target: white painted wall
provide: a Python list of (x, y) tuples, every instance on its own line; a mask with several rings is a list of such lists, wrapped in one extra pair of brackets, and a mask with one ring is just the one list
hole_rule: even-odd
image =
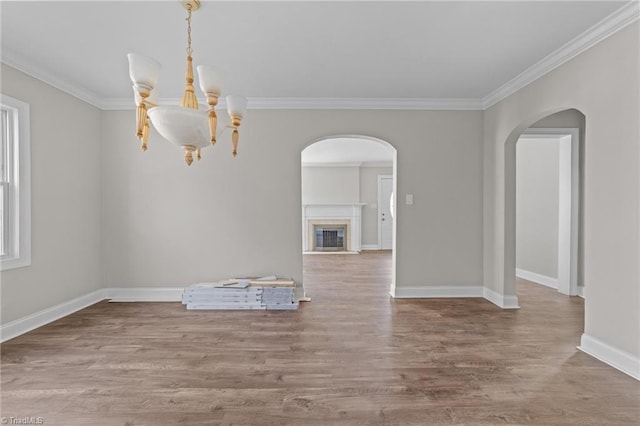
[(521, 138), (516, 145), (517, 156), (516, 165), (517, 174), (516, 211), (516, 268), (555, 279), (558, 278), (559, 183), (559, 141), (555, 139), (545, 139)]
[(100, 241), (101, 217), (100, 174), (101, 170), (100, 149), (100, 110), (12, 68), (1, 64), (1, 85), (3, 93), (30, 104), (31, 140), (31, 169), (32, 261), (30, 266), (5, 271), (1, 273), (2, 325), (9, 322), (100, 289)]
[(352, 203), (359, 203), (360, 193), (360, 172), (359, 167), (310, 167), (304, 166), (302, 169), (302, 204), (309, 204)]
[(105, 287), (131, 287), (174, 286), (244, 274), (272, 273), (302, 281), (301, 212), (301, 151), (314, 141), (335, 135), (366, 135), (386, 140), (397, 148), (399, 193), (414, 193), (414, 206), (398, 205), (397, 285), (414, 287), (480, 285), (482, 273), (482, 111), (251, 110), (242, 124), (238, 158), (230, 158), (230, 141), (221, 138), (213, 149), (203, 150), (203, 159), (189, 168), (183, 163), (181, 149), (171, 145), (152, 132), (148, 152), (141, 153), (134, 135), (135, 115), (132, 111), (104, 111), (103, 116), (103, 283)]
[(360, 167), (360, 202), (366, 203), (362, 210), (362, 241), (363, 245), (369, 245), (374, 246), (378, 244), (378, 211), (377, 207), (378, 199), (378, 175), (393, 175), (393, 167)]
[(515, 281), (513, 275), (515, 264), (515, 143), (521, 132), (538, 120), (552, 113), (569, 108), (576, 108), (585, 115), (584, 277), (587, 294), (585, 305), (585, 335), (582, 342), (601, 342), (601, 353), (618, 354), (621, 359), (631, 360), (640, 357), (640, 125), (640, 112), (640, 24), (636, 22), (485, 111), (484, 128), (485, 141), (484, 164), (485, 179), (484, 194), (484, 282), (486, 288), (507, 295), (515, 295)]

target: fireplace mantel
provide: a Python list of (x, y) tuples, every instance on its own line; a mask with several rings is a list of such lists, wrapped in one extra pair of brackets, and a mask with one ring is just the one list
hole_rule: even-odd
[(348, 228), (347, 250), (351, 252), (361, 252), (361, 226), (362, 208), (366, 203), (342, 203), (320, 204), (315, 203), (313, 204), (302, 204), (303, 222), (303, 228), (302, 232), (303, 236), (303, 251), (313, 251), (313, 242), (310, 235), (313, 235), (313, 225), (322, 223), (331, 224), (346, 224)]

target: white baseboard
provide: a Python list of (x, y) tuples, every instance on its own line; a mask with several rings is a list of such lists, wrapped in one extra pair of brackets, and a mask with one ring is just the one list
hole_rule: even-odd
[(483, 297), (487, 300), (493, 303), (503, 309), (519, 309), (518, 299), (517, 296), (506, 296), (498, 293), (490, 289), (485, 287), (483, 290)]
[(395, 298), (483, 298), (493, 303), (503, 309), (518, 309), (519, 307), (517, 296), (507, 296), (501, 295), (490, 289), (479, 286), (439, 286), (435, 287), (395, 287), (389, 294)]
[(546, 286), (558, 290), (558, 279), (533, 272), (517, 268), (516, 269), (516, 276), (523, 279)]
[(73, 313), (106, 299), (106, 294), (105, 289), (101, 289), (88, 294), (54, 306), (4, 324), (0, 328), (0, 341), (4, 342)]
[(640, 359), (629, 353), (616, 348), (596, 338), (584, 333), (581, 338), (581, 344), (578, 349), (613, 367), (622, 372), (640, 381)]
[(184, 288), (109, 288), (105, 290), (106, 294), (106, 298), (113, 302), (181, 302)]
[(78, 311), (103, 300), (109, 300), (113, 302), (180, 302), (184, 288), (105, 288), (71, 300), (10, 322), (0, 326), (0, 342), (4, 342)]
[(580, 286), (580, 284), (577, 288), (577, 295), (582, 298), (583, 298), (584, 300), (585, 296), (584, 286)]
[(454, 298), (477, 297), (482, 297), (482, 287), (478, 286), (435, 286), (413, 287), (400, 287), (396, 286), (394, 291), (391, 294), (392, 297), (399, 298)]
[(363, 244), (361, 247), (362, 250), (380, 250), (380, 246), (376, 244)]

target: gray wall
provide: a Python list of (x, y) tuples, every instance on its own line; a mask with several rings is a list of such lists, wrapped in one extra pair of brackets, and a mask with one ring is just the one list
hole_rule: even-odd
[(362, 210), (362, 245), (378, 245), (378, 211), (377, 207), (378, 199), (378, 175), (393, 175), (393, 167), (360, 167), (360, 199), (362, 203), (366, 203)]
[(553, 278), (558, 279), (559, 186), (559, 143), (557, 139), (544, 139), (522, 138), (517, 142), (516, 149), (517, 153), (516, 166), (517, 171), (516, 216), (516, 268)]
[(352, 203), (360, 203), (360, 172), (359, 167), (305, 167), (302, 167), (302, 204), (309, 204)]
[(482, 276), (482, 111), (464, 111), (251, 110), (242, 125), (238, 158), (230, 158), (230, 141), (221, 139), (214, 148), (204, 150), (202, 161), (186, 168), (180, 149), (171, 145), (152, 132), (148, 152), (141, 153), (134, 135), (135, 115), (132, 111), (104, 111), (103, 116), (103, 284), (107, 287), (177, 286), (199, 281), (218, 279), (240, 274), (276, 274), (302, 281), (301, 190), (300, 156), (303, 149), (316, 140), (335, 135), (364, 135), (386, 140), (397, 149), (397, 183), (400, 194), (414, 193), (414, 206), (398, 205), (397, 285), (415, 287), (453, 285), (480, 285)]
[(3, 64), (1, 68), (1, 85), (3, 93), (30, 104), (31, 162), (31, 195), (32, 233), (31, 266), (1, 272), (2, 324), (98, 290), (101, 286), (100, 273), (101, 184), (100, 140), (101, 136), (100, 111), (77, 99)]
[(484, 197), (484, 283), (487, 288), (506, 295), (515, 295), (515, 184), (515, 142), (523, 131), (533, 123), (552, 113), (571, 108), (579, 110), (586, 116), (585, 138), (584, 227), (584, 283), (586, 291), (585, 312), (585, 334), (633, 357), (640, 356), (640, 208), (640, 98), (640, 74), (639, 23), (636, 22), (486, 110), (484, 116), (484, 170), (485, 176)]

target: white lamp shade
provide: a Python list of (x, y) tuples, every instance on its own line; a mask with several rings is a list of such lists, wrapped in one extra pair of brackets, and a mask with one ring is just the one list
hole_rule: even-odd
[(214, 94), (219, 96), (221, 92), (222, 81), (221, 77), (211, 66), (205, 65), (198, 65), (197, 69), (199, 80), (200, 87), (203, 93), (208, 94)]
[(246, 111), (247, 105), (247, 99), (243, 97), (234, 95), (230, 95), (226, 97), (227, 110), (230, 117), (234, 117), (243, 118)]
[(151, 90), (155, 87), (161, 64), (154, 59), (150, 57), (134, 53), (130, 53), (127, 55), (129, 62), (129, 71), (130, 77), (135, 86), (148, 90)]
[(160, 135), (169, 141), (179, 146), (192, 146), (198, 148), (204, 148), (210, 145), (210, 138), (207, 112), (176, 106), (160, 106), (148, 109), (148, 114), (153, 125)]
[[(159, 97), (157, 89), (154, 89), (147, 98), (148, 102), (154, 105), (157, 105)], [(135, 105), (139, 105), (141, 100), (141, 97), (135, 85), (133, 87)]]

